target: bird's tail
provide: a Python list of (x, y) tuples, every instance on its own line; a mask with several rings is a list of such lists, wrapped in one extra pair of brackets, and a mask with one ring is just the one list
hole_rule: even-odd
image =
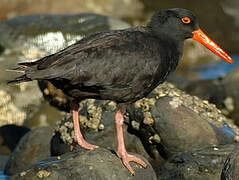
[[(21, 73), (25, 73), (26, 70), (29, 66), (34, 65), (34, 63), (32, 62), (24, 62), (22, 63), (17, 64), (19, 65), (19, 66), (13, 69), (7, 69), (7, 71), (11, 71)], [(10, 80), (6, 83), (11, 84), (16, 84), (22, 82), (32, 81), (32, 79), (28, 78), (26, 75), (26, 74), (23, 75), (15, 78), (16, 79)]]
[(30, 78), (26, 77), (26, 74), (23, 75), (15, 78), (15, 79), (7, 81), (8, 84), (16, 84), (21, 82), (25, 82), (32, 81)]

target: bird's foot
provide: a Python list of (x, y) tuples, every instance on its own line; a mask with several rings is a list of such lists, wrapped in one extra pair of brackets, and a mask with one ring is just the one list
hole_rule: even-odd
[[(93, 150), (97, 148), (98, 148), (98, 146), (90, 144), (84, 140), (84, 139), (79, 137), (75, 137), (74, 140), (76, 145), (77, 143), (79, 145), (83, 148), (89, 150)], [(73, 143), (73, 147), (74, 149), (74, 145)]]
[(123, 163), (128, 170), (129, 170), (132, 175), (136, 174), (135, 173), (131, 166), (130, 166), (129, 162), (132, 162), (130, 161), (137, 163), (143, 167), (146, 168), (147, 166), (147, 164), (142, 160), (133, 155), (128, 154), (126, 151), (124, 152), (119, 152), (117, 153), (118, 157), (120, 157), (121, 158)]

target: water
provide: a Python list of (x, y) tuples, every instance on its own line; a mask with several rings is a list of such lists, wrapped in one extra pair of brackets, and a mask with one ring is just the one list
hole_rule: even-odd
[(200, 66), (198, 70), (199, 70), (199, 74), (201, 79), (214, 79), (219, 77), (224, 76), (229, 72), (231, 71), (238, 66), (239, 66), (239, 56), (232, 56), (234, 63), (232, 64), (230, 64), (222, 60), (218, 61), (218, 63), (206, 65)]
[(3, 174), (3, 170), (0, 170), (0, 180), (6, 180), (10, 178), (11, 177)]

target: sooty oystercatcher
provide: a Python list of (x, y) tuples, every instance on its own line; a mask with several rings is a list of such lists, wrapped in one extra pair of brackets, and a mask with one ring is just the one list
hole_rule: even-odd
[(118, 108), (115, 117), (118, 144), (117, 155), (121, 158), (123, 163), (133, 175), (135, 173), (128, 162), (133, 161), (146, 168), (146, 163), (134, 156), (127, 153), (124, 144), (122, 127), (124, 119), (123, 116), (124, 109), (122, 104), (131, 103), (146, 96), (157, 86), (164, 81), (169, 73), (175, 69), (183, 53), (184, 40), (190, 38), (198, 41), (230, 64), (234, 61), (227, 54), (201, 31), (195, 16), (191, 11), (178, 8), (173, 9), (159, 10), (152, 17), (149, 23), (144, 27), (137, 27), (121, 30), (114, 30), (106, 32), (101, 32), (93, 34), (58, 52), (40, 59), (34, 62), (27, 62), (19, 63), (19, 67), (14, 70), (21, 71), (25, 74), (8, 82), (15, 83), (37, 80), (47, 80), (72, 98), (72, 108), (74, 128), (74, 141), (82, 147), (86, 149), (95, 149), (97, 146), (87, 143), (84, 139), (80, 131), (78, 116), (78, 105), (81, 100), (89, 98), (104, 100), (112, 100), (118, 103)]

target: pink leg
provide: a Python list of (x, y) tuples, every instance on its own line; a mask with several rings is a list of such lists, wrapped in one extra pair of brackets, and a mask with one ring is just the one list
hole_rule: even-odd
[(132, 174), (134, 174), (134, 170), (132, 168), (129, 163), (131, 161), (135, 162), (139, 164), (145, 168), (147, 167), (147, 164), (143, 161), (135, 156), (131, 155), (126, 152), (124, 141), (123, 134), (123, 127), (122, 129), (124, 119), (123, 116), (122, 112), (119, 109), (116, 113), (115, 117), (115, 121), (117, 134), (118, 148), (117, 153), (118, 157), (120, 157), (121, 158), (123, 163), (126, 167), (131, 173)]
[(92, 150), (96, 148), (98, 148), (98, 146), (87, 143), (84, 139), (81, 133), (79, 124), (78, 113), (78, 108), (79, 108), (78, 104), (74, 104), (72, 107), (73, 120), (74, 130), (74, 141), (78, 144), (83, 148), (85, 149)]

